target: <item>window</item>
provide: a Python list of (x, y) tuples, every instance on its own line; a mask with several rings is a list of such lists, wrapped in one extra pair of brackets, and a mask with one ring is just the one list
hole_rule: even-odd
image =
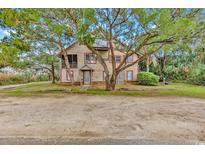
[(88, 52), (85, 56), (85, 60), (86, 64), (96, 64), (96, 58), (95, 54), (89, 53)]
[[(77, 68), (77, 55), (76, 54), (72, 54), (67, 56), (68, 57), (68, 61), (70, 65), (70, 68)], [(66, 68), (65, 60), (63, 56), (62, 57), (62, 68)]]
[[(68, 71), (66, 71), (66, 78), (69, 82), (70, 81), (70, 77)], [(74, 72), (71, 70), (72, 77), (74, 77)]]
[(128, 81), (133, 80), (133, 71), (131, 70), (129, 71), (127, 71), (127, 79)]
[[(120, 63), (121, 61), (121, 56), (120, 55), (116, 55), (115, 57), (115, 61), (116, 63)], [(109, 55), (109, 60), (110, 64), (112, 61), (112, 57), (113, 56)]]
[(70, 54), (72, 55), (68, 55), (68, 59), (70, 66), (70, 68), (77, 68), (77, 55), (75, 54)]
[(128, 63), (132, 63), (133, 61), (133, 56), (129, 56), (126, 61)]
[(115, 59), (116, 63), (120, 63), (121, 61), (121, 57), (122, 56), (119, 55), (115, 56)]

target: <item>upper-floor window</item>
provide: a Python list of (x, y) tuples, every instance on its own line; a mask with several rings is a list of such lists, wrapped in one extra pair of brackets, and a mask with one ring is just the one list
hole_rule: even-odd
[(70, 68), (77, 68), (77, 54), (70, 54), (69, 56), (68, 54), (68, 59), (70, 66)]
[(121, 61), (121, 56), (120, 55), (116, 55), (115, 58), (116, 63), (120, 63)]
[(90, 53), (86, 53), (85, 58), (86, 64), (96, 64), (96, 58), (95, 54)]
[[(121, 55), (115, 55), (115, 61), (116, 63), (120, 63), (121, 61)], [(112, 57), (113, 56), (109, 55), (109, 60), (110, 64), (112, 61)]]
[[(71, 55), (67, 55), (69, 64), (70, 66), (70, 68), (77, 68), (77, 55), (75, 54), (69, 54)], [(66, 68), (65, 59), (66, 58), (62, 57), (62, 68)]]
[(129, 56), (126, 61), (128, 63), (132, 63), (133, 61), (133, 56)]

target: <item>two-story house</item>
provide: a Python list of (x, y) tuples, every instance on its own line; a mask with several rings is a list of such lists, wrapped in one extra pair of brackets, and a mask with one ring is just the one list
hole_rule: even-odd
[[(72, 74), (75, 82), (75, 84), (81, 85), (100, 84), (104, 84), (105, 82), (105, 74), (104, 70), (102, 66), (97, 60), (95, 54), (92, 53), (85, 45), (81, 45), (77, 42), (75, 42), (66, 48), (68, 59), (71, 69)], [(136, 81), (136, 77), (138, 72), (138, 64), (135, 64), (119, 74), (117, 79), (117, 83), (122, 83)], [(107, 65), (110, 72), (112, 72), (112, 64), (110, 59), (110, 55), (111, 55), (106, 41), (98, 41), (100, 42), (95, 41), (97, 42), (92, 46), (100, 53), (104, 59)], [(59, 53), (60, 61), (60, 67), (59, 71), (60, 81), (62, 83), (70, 83), (70, 79), (67, 70), (66, 70), (64, 58), (63, 59), (62, 53)], [(116, 50), (115, 53), (115, 58), (117, 66), (122, 60), (124, 55), (125, 54), (121, 52)], [(137, 59), (138, 58), (137, 54), (132, 56), (128, 57), (126, 63), (131, 63)]]

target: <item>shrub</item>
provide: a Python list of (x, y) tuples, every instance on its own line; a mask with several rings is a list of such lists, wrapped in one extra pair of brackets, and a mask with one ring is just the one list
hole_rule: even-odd
[(23, 80), (22, 80), (20, 75), (8, 74), (6, 74), (0, 73), (0, 85), (12, 84), (17, 83), (23, 83)]
[(47, 74), (39, 74), (41, 75), (37, 75), (35, 78), (35, 81), (49, 81), (49, 75)]
[(137, 75), (137, 82), (138, 80), (139, 84), (144, 85), (157, 85), (159, 82), (159, 76), (156, 75), (150, 72), (139, 72)]
[(205, 85), (205, 65), (197, 65), (196, 67), (192, 69), (190, 73), (188, 78), (188, 82), (193, 84), (200, 85)]
[(34, 76), (30, 73), (18, 74), (8, 74), (0, 73), (0, 85), (16, 84), (26, 83), (30, 82), (41, 81), (48, 81), (49, 79), (48, 75), (46, 74), (42, 74)]

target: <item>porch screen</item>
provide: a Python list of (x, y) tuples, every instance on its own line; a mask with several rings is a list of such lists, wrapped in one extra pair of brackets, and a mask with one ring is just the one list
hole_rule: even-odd
[(70, 66), (70, 68), (77, 68), (77, 55), (75, 54), (70, 54), (72, 55), (68, 55), (68, 59)]
[[(75, 54), (72, 54), (68, 55), (68, 61), (70, 65), (70, 68), (77, 68), (77, 55)], [(62, 55), (62, 68), (66, 68), (65, 61), (64, 57)]]

